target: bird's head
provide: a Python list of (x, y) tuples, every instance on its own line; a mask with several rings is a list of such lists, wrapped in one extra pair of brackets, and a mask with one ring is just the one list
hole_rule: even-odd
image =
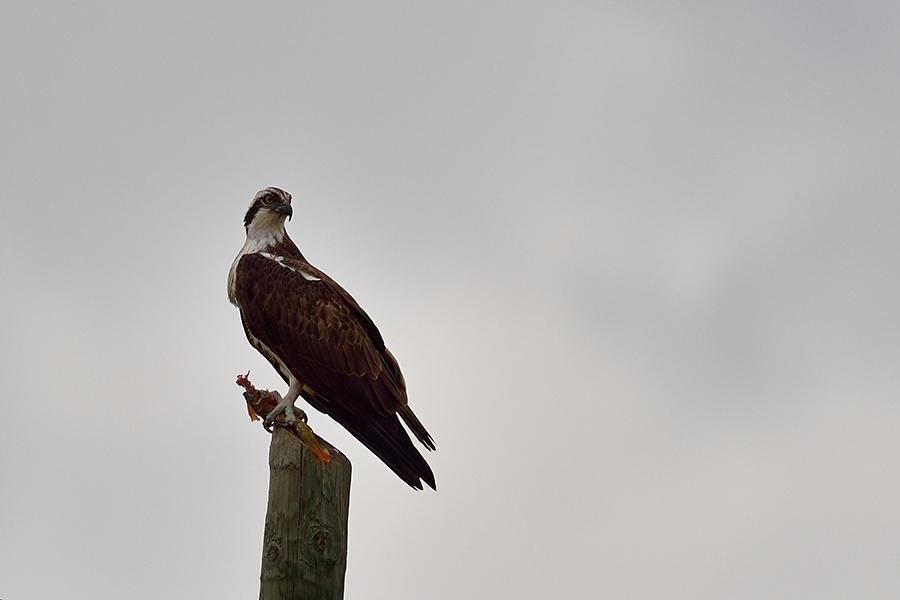
[(258, 192), (251, 203), (244, 218), (244, 224), (249, 233), (251, 228), (270, 232), (283, 231), (285, 217), (290, 219), (292, 215), (291, 198), (290, 194), (278, 188), (268, 187)]

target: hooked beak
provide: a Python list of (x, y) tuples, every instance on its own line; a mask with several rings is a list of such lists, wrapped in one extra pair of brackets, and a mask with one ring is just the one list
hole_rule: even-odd
[(281, 204), (274, 209), (275, 210), (287, 216), (288, 220), (292, 220), (291, 219), (293, 213), (291, 205), (287, 203), (283, 203), (285, 204)]

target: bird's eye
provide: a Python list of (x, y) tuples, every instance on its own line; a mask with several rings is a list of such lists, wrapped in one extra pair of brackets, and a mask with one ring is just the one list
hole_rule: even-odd
[(269, 205), (273, 204), (274, 200), (274, 199), (271, 195), (267, 195), (262, 198), (262, 200), (263, 204), (268, 205)]

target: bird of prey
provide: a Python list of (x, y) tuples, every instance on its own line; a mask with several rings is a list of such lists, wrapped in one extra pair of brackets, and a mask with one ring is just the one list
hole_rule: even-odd
[(291, 194), (270, 186), (256, 194), (245, 215), (246, 241), (232, 264), (228, 278), (228, 298), (239, 308), (247, 339), (272, 365), (288, 385), (288, 390), (279, 404), (265, 420), (269, 426), (282, 411), (289, 421), (296, 419), (294, 401), (301, 396), (314, 408), (331, 416), (374, 453), (405, 482), (416, 489), (423, 489), (422, 482), (436, 490), (433, 473), (401, 424), (401, 418), (415, 437), (429, 450), (436, 449), (432, 438), (408, 405), (406, 385), (398, 364), (371, 318), (341, 286), (306, 260), (285, 230), (285, 220), (292, 217)]

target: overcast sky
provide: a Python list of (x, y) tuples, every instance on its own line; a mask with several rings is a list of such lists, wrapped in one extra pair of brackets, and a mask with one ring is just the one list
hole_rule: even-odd
[(328, 417), (310, 410), (310, 424), (354, 462), (346, 597), (373, 599), (836, 599), (900, 597), (900, 35), (900, 6), (895, 2), (153, 2), (36, 2), (0, 4), (0, 382), (0, 597), (5, 600), (242, 599), (257, 597), (268, 478), (268, 434), (249, 420), (234, 376), (249, 369), (256, 385), (285, 391), (281, 380), (244, 338), (237, 310), (226, 301), (226, 272), (243, 242), (242, 216), (256, 191), (270, 185), (294, 195), (290, 234), (308, 258), (347, 288), (374, 319), (405, 372), (412, 406), (439, 446), (429, 455), (439, 491), (414, 492)]

